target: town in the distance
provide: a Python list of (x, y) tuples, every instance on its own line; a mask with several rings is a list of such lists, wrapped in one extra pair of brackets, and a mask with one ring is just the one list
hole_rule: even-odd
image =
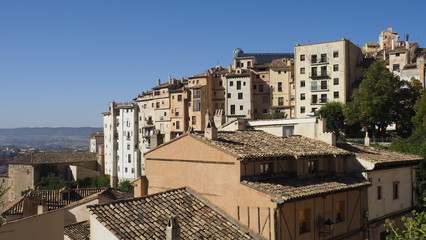
[(426, 202), (426, 166), (424, 157), (406, 147), (411, 139), (425, 140), (418, 133), (426, 124), (426, 98), (424, 92), (426, 80), (426, 48), (421, 48), (417, 42), (410, 42), (409, 35), (401, 36), (390, 27), (378, 34), (378, 42), (369, 42), (361, 47), (346, 39), (301, 45), (296, 44), (292, 53), (248, 53), (237, 47), (230, 57), (234, 62), (228, 66), (213, 66), (205, 72), (190, 77), (153, 81), (152, 89), (142, 91), (127, 102), (111, 102), (103, 114), (103, 129), (92, 134), (88, 143), (89, 151), (38, 151), (32, 148), (20, 154), (14, 148), (1, 151), (0, 198), (0, 239), (165, 239), (169, 240), (190, 239), (326, 239), (375, 240), (394, 239), (397, 229), (403, 229), (406, 217), (414, 222), (425, 215), (422, 205)]

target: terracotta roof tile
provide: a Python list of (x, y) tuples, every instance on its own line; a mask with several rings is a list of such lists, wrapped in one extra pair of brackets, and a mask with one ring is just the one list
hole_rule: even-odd
[(410, 163), (415, 164), (424, 159), (420, 156), (406, 153), (397, 152), (378, 148), (364, 146), (364, 145), (352, 143), (338, 143), (337, 146), (355, 154), (356, 158), (370, 162), (378, 166), (390, 165), (401, 164), (405, 164)]
[(177, 189), (133, 199), (104, 204), (88, 206), (90, 213), (104, 226), (119, 239), (165, 239), (165, 232), (168, 219), (173, 215), (177, 217), (181, 230), (181, 239), (257, 239), (248, 234), (237, 225), (229, 221), (228, 219), (199, 199), (187, 189)]
[(286, 201), (299, 199), (315, 197), (323, 194), (327, 194), (335, 192), (346, 191), (367, 186), (371, 184), (360, 176), (358, 177), (346, 174), (341, 174), (337, 175), (322, 175), (303, 178), (287, 177), (279, 176), (271, 178), (250, 177), (245, 179), (241, 182), (242, 184), (268, 194), (280, 200)]
[(32, 153), (22, 157), (10, 162), (10, 164), (28, 164), (33, 165), (38, 164), (59, 163), (86, 162), (97, 161), (96, 153), (88, 152), (39, 152), (37, 153)]
[(90, 238), (90, 222), (88, 221), (84, 221), (80, 222), (64, 226), (64, 235), (68, 236), (71, 240), (89, 240)]
[(293, 136), (285, 138), (276, 136), (263, 131), (247, 130), (242, 131), (228, 132), (218, 132), (218, 140), (207, 140), (200, 132), (192, 135), (210, 144), (233, 154), (237, 156), (241, 159), (276, 157), (292, 157), (315, 156), (346, 155), (351, 154), (344, 150), (327, 144), (323, 142), (300, 136)]

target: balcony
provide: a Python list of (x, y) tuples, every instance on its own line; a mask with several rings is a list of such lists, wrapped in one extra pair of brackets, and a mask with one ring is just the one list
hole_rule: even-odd
[(312, 58), (310, 63), (312, 64), (310, 65), (318, 65), (327, 64), (329, 63), (328, 58)]
[(329, 78), (331, 77), (327, 74), (326, 70), (325, 72), (321, 72), (320, 74), (312, 73), (312, 76), (311, 74), (310, 78), (315, 79), (322, 79)]
[(325, 104), (329, 101), (328, 100), (327, 98), (322, 98), (318, 99), (316, 98), (312, 98), (311, 100), (311, 104)]

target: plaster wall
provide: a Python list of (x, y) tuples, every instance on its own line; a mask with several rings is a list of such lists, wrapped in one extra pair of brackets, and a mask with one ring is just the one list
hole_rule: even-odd
[(89, 213), (87, 209), (87, 206), (91, 205), (100, 204), (99, 199), (94, 199), (90, 201), (88, 201), (83, 203), (70, 206), (63, 209), (64, 215), (64, 225), (67, 225), (83, 221), (89, 220)]
[(106, 240), (104, 239), (113, 240), (118, 240), (118, 238), (114, 235), (107, 229), (92, 215), (90, 215), (90, 239), (93, 240)]

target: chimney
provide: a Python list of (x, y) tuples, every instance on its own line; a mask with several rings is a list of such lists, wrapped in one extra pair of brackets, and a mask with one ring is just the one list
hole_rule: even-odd
[(366, 132), (365, 138), (364, 145), (368, 147), (370, 146), (370, 139), (368, 135), (368, 129)]
[(392, 32), (392, 27), (388, 27), (388, 32)]
[(180, 227), (176, 216), (173, 216), (169, 218), (168, 223), (166, 229), (166, 240), (180, 240)]
[(41, 199), (41, 197), (39, 196), (25, 196), (23, 202), (23, 217), (27, 217), (29, 216), (36, 215), (38, 212), (38, 205)]
[(232, 65), (230, 63), (228, 66), (228, 72), (231, 73), (232, 71)]
[(141, 176), (133, 181), (132, 180), (132, 184), (134, 188), (134, 197), (139, 197), (146, 196), (148, 193), (148, 188), (149, 182), (146, 176), (144, 175)]
[(154, 149), (155, 148), (159, 145), (163, 143), (163, 140), (162, 135), (161, 135), (159, 130), (157, 129), (156, 128), (150, 138), (150, 149)]
[(204, 132), (204, 137), (210, 140), (216, 140), (218, 137), (218, 131), (214, 123), (214, 122), (211, 117), (208, 110), (207, 111), (206, 118), (205, 120), (206, 124)]
[(161, 79), (158, 79), (158, 86), (161, 85)]
[(42, 201), (40, 205), (38, 205), (37, 210), (37, 214), (41, 214), (46, 212), (48, 211), (48, 207), (46, 203), (44, 202), (46, 201)]

